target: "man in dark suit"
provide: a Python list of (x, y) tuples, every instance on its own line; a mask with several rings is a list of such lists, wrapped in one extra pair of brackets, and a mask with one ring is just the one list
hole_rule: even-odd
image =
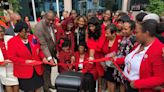
[[(56, 51), (55, 47), (56, 43), (55, 40), (56, 42), (55, 34), (53, 26), (55, 16), (53, 11), (49, 11), (45, 14), (45, 18), (40, 21), (35, 27), (34, 34), (39, 39), (41, 46), (41, 48), (44, 54), (49, 62), (55, 65), (54, 58), (55, 56), (56, 58)], [(44, 65), (44, 75), (43, 73), (44, 81), (44, 85), (43, 87), (45, 92), (52, 92), (48, 89), (50, 88), (53, 88), (54, 90), (54, 86), (52, 86), (51, 81), (51, 65)]]

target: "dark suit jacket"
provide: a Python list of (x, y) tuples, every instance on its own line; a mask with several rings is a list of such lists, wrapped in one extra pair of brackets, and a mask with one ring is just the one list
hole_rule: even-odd
[[(35, 26), (34, 35), (39, 39), (41, 46), (41, 48), (43, 52), (46, 57), (47, 58), (51, 56), (54, 57), (56, 57), (56, 49), (55, 48), (56, 42), (54, 41), (53, 40), (48, 29), (48, 26), (46, 25), (44, 20), (42, 20)], [(54, 40), (55, 38), (55, 31), (54, 33)]]
[(6, 29), (5, 34), (6, 35), (16, 36), (15, 35), (14, 29), (11, 25), (10, 27)]

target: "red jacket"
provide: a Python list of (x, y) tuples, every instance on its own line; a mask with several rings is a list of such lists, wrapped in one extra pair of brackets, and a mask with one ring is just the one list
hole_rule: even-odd
[(38, 75), (42, 75), (43, 73), (43, 66), (41, 65), (30, 65), (25, 62), (27, 60), (34, 60), (39, 61), (41, 62), (44, 57), (44, 55), (41, 50), (40, 47), (40, 46), (36, 39), (32, 39), (35, 38), (33, 35), (29, 35), (28, 37), (28, 41), (29, 41), (32, 53), (31, 55), (31, 53), (28, 49), (24, 44), (19, 36), (17, 36), (13, 37), (10, 41), (9, 39), (8, 46), (8, 58), (13, 61), (14, 65), (13, 67), (14, 69), (14, 75), (19, 78), (23, 78), (27, 79), (32, 77), (33, 76), (34, 68), (35, 70), (36, 71)]
[[(97, 71), (97, 67), (98, 63), (91, 64), (89, 63), (85, 63), (83, 69), (82, 68), (82, 73), (86, 74), (84, 73), (90, 73), (94, 76), (94, 80), (96, 80), (98, 78), (99, 74), (98, 69)], [(79, 52), (76, 52), (75, 56), (76, 58), (76, 63), (80, 63), (79, 62), (80, 55)], [(85, 53), (84, 61), (87, 62), (87, 61), (89, 57), (88, 53)], [(78, 70), (78, 65), (76, 67)]]
[[(75, 64), (76, 62), (75, 68), (77, 72), (78, 70), (78, 64), (76, 63), (79, 63), (80, 55), (80, 53), (79, 52), (75, 52), (75, 60), (76, 58)], [(85, 53), (84, 60), (85, 61), (87, 61), (89, 57), (87, 53)], [(85, 67), (86, 66), (82, 67), (85, 68)], [(87, 64), (82, 64), (85, 65)]]
[[(151, 88), (153, 88), (157, 86), (159, 86), (163, 84), (164, 84), (164, 63), (162, 59), (162, 49), (164, 46), (158, 39), (155, 39), (155, 41), (153, 43), (147, 51), (141, 64), (140, 69), (140, 79), (135, 81), (134, 82), (134, 87), (140, 90), (138, 91), (141, 92), (157, 92)], [(124, 58), (120, 58), (116, 60), (116, 63), (119, 64), (123, 64), (124, 62)]]

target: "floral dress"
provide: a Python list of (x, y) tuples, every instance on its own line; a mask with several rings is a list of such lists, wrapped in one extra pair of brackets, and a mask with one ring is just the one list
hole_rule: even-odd
[[(132, 35), (128, 37), (123, 37), (122, 41), (120, 42), (118, 47), (118, 51), (116, 55), (118, 58), (123, 57), (124, 57), (131, 52), (133, 48), (136, 44), (136, 39), (134, 35)], [(121, 73), (116, 69), (115, 68), (114, 74), (113, 74), (116, 81), (122, 83), (124, 83), (125, 80)], [(123, 65), (121, 66), (120, 66), (122, 70), (124, 69), (124, 65)]]

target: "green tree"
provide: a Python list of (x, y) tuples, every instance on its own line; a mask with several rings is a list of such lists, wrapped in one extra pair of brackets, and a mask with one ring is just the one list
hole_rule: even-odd
[(8, 0), (9, 4), (10, 4), (13, 11), (20, 12), (18, 11), (22, 8), (19, 3), (20, 3), (20, 0)]
[(164, 1), (160, 0), (149, 0), (149, 4), (146, 8), (147, 11), (161, 15), (164, 11)]

